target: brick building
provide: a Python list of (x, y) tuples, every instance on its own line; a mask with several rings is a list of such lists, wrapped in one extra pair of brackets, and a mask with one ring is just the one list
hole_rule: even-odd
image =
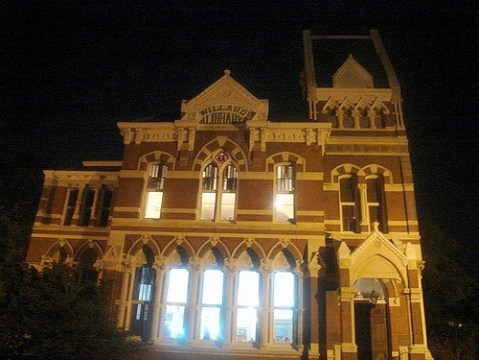
[(84, 171), (46, 170), (44, 188), (26, 261), (40, 268), (56, 260), (79, 265), (82, 275), (114, 280), (114, 302), (112, 313), (117, 326), (155, 344), (154, 353), (160, 359), (207, 358), (235, 359), (264, 358), (287, 359), (432, 359), (427, 346), (421, 276), (423, 266), (407, 137), (402, 116), (400, 87), (377, 31), (372, 31), (366, 36), (315, 36), (305, 30), (303, 88), (308, 115), (288, 122), (268, 120), (268, 100), (258, 99), (232, 77), (229, 71), (193, 99), (181, 102), (181, 118), (162, 123), (153, 118), (117, 123), (124, 141), (123, 161), (84, 162)]

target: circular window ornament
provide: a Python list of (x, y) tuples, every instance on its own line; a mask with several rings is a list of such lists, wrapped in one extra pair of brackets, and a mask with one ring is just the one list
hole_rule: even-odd
[(223, 163), (227, 161), (229, 159), (229, 155), (226, 153), (222, 151), (215, 156), (215, 160), (219, 163)]

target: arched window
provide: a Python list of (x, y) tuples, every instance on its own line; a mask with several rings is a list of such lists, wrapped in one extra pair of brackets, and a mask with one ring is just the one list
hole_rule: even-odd
[(234, 163), (230, 161), (229, 155), (223, 152), (221, 152), (215, 156), (215, 161), (207, 165), (204, 169), (202, 175), (202, 186), (201, 207), (200, 220), (234, 220), (235, 216), (237, 187), (238, 185), (238, 170)]
[(170, 268), (167, 274), (165, 288), (166, 297), (165, 299), (166, 303), (163, 324), (163, 337), (167, 338), (184, 339), (186, 336), (185, 312), (188, 302), (189, 276), (189, 272), (186, 267), (187, 263), (187, 255), (183, 248), (179, 247), (176, 251), (181, 263), (177, 266)]
[(274, 207), (275, 221), (279, 222), (292, 221), (295, 217), (295, 203), (294, 199), (295, 195), (295, 170), (293, 164), (277, 165), (275, 171), (275, 194)]
[(222, 334), (221, 318), (223, 299), (224, 277), (223, 271), (216, 269), (206, 269), (203, 273), (203, 277), (201, 303), (200, 332), (200, 339), (205, 340), (213, 340), (217, 341), (221, 338)]
[(154, 260), (154, 256), (152, 250), (146, 245), (144, 245), (141, 251), (143, 252), (145, 263), (141, 266), (136, 268), (135, 273), (132, 301), (132, 308), (131, 315), (130, 330), (133, 334), (138, 335), (144, 340), (149, 340), (151, 331), (153, 310), (153, 304), (155, 288), (155, 279), (156, 275), (155, 271), (152, 267)]
[(384, 189), (384, 181), (382, 176), (377, 176), (366, 179), (367, 195), (367, 205), (369, 221), (371, 230), (373, 228), (372, 224), (375, 222), (379, 222), (379, 230), (384, 233), (388, 232), (387, 220), (386, 211)]
[(145, 201), (146, 203), (144, 217), (150, 219), (159, 219), (161, 214), (161, 210), (163, 197), (163, 192), (166, 176), (167, 170), (167, 166), (158, 162), (157, 164), (151, 164), (148, 168), (148, 178), (146, 188), (146, 197)]
[(362, 109), (364, 110), (360, 110), (358, 116), (359, 114), (359, 122), (360, 128), (370, 128), (371, 126), (369, 115), (367, 109)]
[(77, 269), (78, 273), (78, 281), (81, 283), (87, 283), (96, 284), (98, 277), (98, 272), (95, 268), (94, 265), (97, 260), (97, 254), (95, 250), (91, 248), (86, 249), (80, 256)]
[(340, 178), (340, 207), (342, 223), (342, 231), (351, 231), (356, 233), (360, 232), (360, 205), (358, 188), (357, 183), (357, 179), (355, 175), (351, 174), (344, 177)]
[(343, 127), (346, 128), (354, 128), (354, 117), (351, 109), (344, 109), (343, 112)]
[(294, 327), (296, 315), (295, 312), (296, 300), (296, 292), (295, 275), (289, 271), (275, 271), (273, 274), (273, 325), (273, 337), (275, 343), (282, 343), (289, 344), (293, 342)]

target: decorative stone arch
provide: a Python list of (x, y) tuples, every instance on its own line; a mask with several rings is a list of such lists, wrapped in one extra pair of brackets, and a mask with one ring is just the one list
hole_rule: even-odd
[(322, 109), (321, 112), (324, 114), (328, 113), (333, 110), (335, 111), (339, 110), (339, 104), (331, 97), (330, 97), (325, 104)]
[(247, 171), (247, 157), (241, 147), (235, 142), (225, 136), (217, 136), (216, 138), (205, 145), (198, 153), (193, 163), (193, 171), (201, 171), (205, 164), (207, 162), (211, 159), (219, 152), (223, 151), (231, 156), (231, 160), (238, 166), (239, 171)]
[(372, 111), (383, 111), (385, 115), (386, 114), (390, 114), (390, 110), (389, 109), (381, 100), (377, 99), (376, 99), (370, 107)]
[(300, 250), (288, 239), (280, 239), (271, 249), (266, 257), (271, 260), (274, 266), (275, 262), (284, 261), (279, 259), (285, 257), (288, 262), (294, 269), (298, 268), (302, 265), (304, 261)]
[(168, 170), (173, 170), (175, 167), (175, 157), (168, 153), (160, 151), (152, 151), (154, 152), (147, 153), (143, 155), (139, 158), (138, 163), (137, 170), (146, 170), (149, 164), (154, 163), (162, 163), (168, 166)]
[(103, 259), (104, 253), (102, 249), (97, 242), (93, 241), (90, 240), (79, 248), (74, 257), (75, 262), (79, 262), (84, 254), (84, 253), (90, 249), (91, 249), (95, 252), (97, 256), (97, 260), (99, 260)]
[(56, 261), (58, 262), (63, 260), (63, 262), (68, 263), (72, 263), (74, 258), (74, 251), (71, 245), (68, 241), (64, 239), (60, 239), (49, 247), (44, 256), (42, 256), (41, 263), (42, 266), (50, 264)]
[(354, 174), (359, 177), (357, 178), (364, 176), (365, 174), (363, 170), (359, 167), (355, 165), (350, 163), (345, 163), (347, 164), (342, 164), (334, 168), (331, 172), (331, 183), (339, 183), (340, 178), (346, 175), (353, 174)]
[(163, 250), (161, 255), (165, 257), (170, 259), (176, 257), (178, 254), (181, 258), (185, 258), (182, 261), (186, 259), (192, 258), (196, 255), (194, 249), (190, 243), (185, 237), (181, 236), (176, 236), (167, 244)]
[(363, 172), (366, 179), (372, 177), (379, 175), (383, 176), (384, 182), (384, 183), (388, 183), (392, 184), (393, 183), (392, 172), (385, 167), (382, 166), (378, 164), (370, 164), (365, 166), (360, 170)]
[(290, 152), (280, 152), (269, 156), (266, 160), (266, 172), (274, 172), (274, 166), (278, 165), (291, 163), (296, 165), (295, 172), (304, 172), (306, 167), (306, 162), (305, 158), (297, 154)]
[(197, 254), (198, 257), (204, 259), (208, 252), (215, 250), (214, 251), (216, 252), (216, 256), (221, 256), (223, 260), (231, 257), (230, 253), (223, 241), (216, 237), (210, 237), (206, 242), (202, 244), (200, 248), (198, 249)]
[(150, 236), (146, 235), (143, 235), (133, 243), (128, 250), (127, 253), (128, 256), (136, 256), (142, 249), (144, 245), (146, 245), (152, 250), (153, 254), (155, 257), (160, 255), (161, 251), (157, 244)]
[(239, 259), (243, 254), (243, 253), (248, 251), (248, 249), (251, 250), (258, 256), (259, 260), (267, 258), (263, 248), (261, 246), (255, 239), (251, 238), (247, 238), (241, 242), (233, 251), (231, 257), (234, 259)]

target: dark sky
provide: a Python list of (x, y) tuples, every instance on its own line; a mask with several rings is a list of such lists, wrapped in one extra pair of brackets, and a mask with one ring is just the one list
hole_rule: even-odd
[(458, 238), (470, 264), (479, 256), (478, 167), (478, 133), (477, 98), (478, 94), (477, 25), (479, 10), (477, 2), (394, 2), (372, 1), (354, 5), (333, 1), (205, 1), (112, 2), (106, 5), (96, 1), (23, 2), (15, 1), (2, 3), (0, 42), (0, 85), (2, 97), (0, 108), (0, 140), (3, 146), (1, 165), (61, 169), (77, 167), (82, 160), (98, 160), (121, 159), (122, 142), (115, 122), (152, 115), (171, 120), (178, 118), (182, 99), (190, 99), (222, 75), (224, 69), (231, 69), (233, 77), (259, 98), (270, 99), (270, 118), (290, 118), (304, 109), (298, 80), (302, 65), (302, 30), (310, 29), (317, 34), (366, 34), (371, 28), (379, 30), (402, 87), (405, 115), (410, 141), (419, 210), (421, 214), (430, 214), (444, 230)]

